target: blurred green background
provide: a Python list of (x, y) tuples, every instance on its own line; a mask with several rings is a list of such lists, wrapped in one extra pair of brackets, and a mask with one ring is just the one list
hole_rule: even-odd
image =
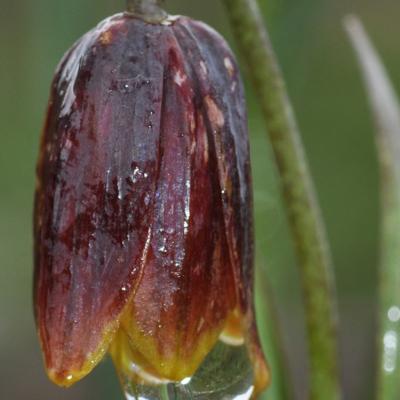
[[(398, 88), (400, 84), (400, 53), (398, 48), (400, 3), (393, 0), (260, 0), (297, 114), (326, 222), (334, 256), (341, 317), (340, 340), (342, 378), (345, 385), (345, 399), (371, 399), (373, 390), (375, 325), (379, 213), (378, 176), (371, 120), (354, 58), (341, 26), (342, 16), (353, 11), (362, 17)], [(52, 74), (59, 59), (71, 44), (100, 20), (124, 8), (123, 0), (73, 0), (65, 1), (43, 0), (0, 0), (0, 282), (0, 400), (123, 399), (110, 362), (103, 362), (92, 375), (68, 391), (58, 389), (47, 380), (43, 368), (33, 321), (31, 298), (32, 257), (32, 201), (34, 185), (34, 171), (40, 133)], [(278, 309), (283, 341), (289, 359), (296, 400), (306, 398), (307, 364), (305, 359), (304, 330), (298, 275), (279, 194), (274, 166), (257, 103), (248, 87), (255, 199), (258, 266), (266, 270)], [(221, 3), (215, 0), (168, 0), (167, 9), (172, 13), (186, 14), (205, 21), (220, 31), (233, 43)], [(263, 313), (262, 303), (257, 309)]]

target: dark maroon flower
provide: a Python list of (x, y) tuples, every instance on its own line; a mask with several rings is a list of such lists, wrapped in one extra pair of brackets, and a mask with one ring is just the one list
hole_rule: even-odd
[(219, 339), (235, 343), (246, 341), (255, 371), (255, 384), (257, 392), (266, 386), (269, 376), (256, 333), (252, 301), (253, 271), (252, 199), (246, 112), (242, 84), (234, 57), (223, 39), (205, 24), (183, 17), (169, 18), (158, 24), (151, 24), (129, 14), (119, 14), (104, 21), (78, 41), (62, 60), (53, 82), (47, 118), (41, 143), (35, 206), (35, 309), (37, 325), (49, 376), (56, 384), (68, 386), (87, 375), (107, 352), (111, 352), (119, 369), (125, 369), (126, 360), (136, 362), (147, 374), (171, 381), (177, 381), (192, 375)]

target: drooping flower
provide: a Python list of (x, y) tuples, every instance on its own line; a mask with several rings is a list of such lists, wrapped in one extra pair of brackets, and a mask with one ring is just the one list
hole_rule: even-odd
[(131, 362), (138, 366), (135, 377), (145, 384), (149, 376), (161, 382), (176, 381), (192, 376), (219, 339), (234, 344), (246, 343), (253, 364), (255, 393), (263, 389), (269, 380), (269, 373), (258, 341), (253, 310), (253, 243), (251, 182), (246, 111), (242, 84), (234, 57), (224, 40), (208, 26), (185, 17), (169, 17), (158, 23), (149, 23), (126, 12), (111, 17), (81, 38), (63, 58), (54, 78), (38, 163), (35, 208), (35, 285), (34, 292), (36, 321), (49, 377), (60, 386), (68, 386), (87, 375), (110, 350), (119, 371), (129, 375)]

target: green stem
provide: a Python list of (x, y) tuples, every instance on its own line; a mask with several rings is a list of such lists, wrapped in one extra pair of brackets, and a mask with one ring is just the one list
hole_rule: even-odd
[(153, 23), (157, 23), (167, 18), (167, 13), (160, 7), (164, 0), (127, 0), (127, 11), (149, 22)]
[(160, 400), (168, 400), (170, 399), (168, 391), (168, 387), (167, 385), (164, 385), (160, 386)]
[(400, 398), (400, 383), (399, 374), (400, 353), (399, 349), (400, 331), (400, 186), (400, 107), (398, 98), (382, 63), (360, 21), (355, 16), (348, 16), (345, 21), (346, 28), (359, 61), (374, 118), (377, 133), (376, 138), (381, 174), (381, 249), (379, 298), (380, 296), (379, 315), (378, 343), (377, 400), (396, 400)]
[(341, 398), (338, 369), (338, 357), (336, 332), (337, 315), (331, 258), (325, 236), (325, 232), (296, 121), (287, 93), (282, 75), (271, 45), (270, 40), (261, 16), (261, 12), (255, 0), (223, 0), (244, 60), (247, 65), (264, 116), (279, 172), (283, 196), (300, 268), (305, 309), (310, 363), (310, 400), (336, 400)]

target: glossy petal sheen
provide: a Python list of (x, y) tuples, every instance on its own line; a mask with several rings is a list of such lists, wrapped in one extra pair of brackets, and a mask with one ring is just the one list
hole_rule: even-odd
[(192, 375), (219, 338), (236, 342), (246, 339), (256, 370), (256, 385), (260, 390), (269, 378), (255, 329), (252, 300), (253, 273), (251, 184), (246, 116), (242, 85), (233, 55), (221, 37), (203, 24), (181, 17), (164, 24), (149, 24), (131, 16), (121, 14), (108, 19), (83, 37), (65, 56), (59, 67), (53, 84), (47, 119), (41, 145), (35, 211), (35, 309), (39, 333), (50, 377), (59, 384), (69, 385), (87, 374), (97, 364), (114, 339), (111, 350), (116, 360), (123, 342), (129, 349), (130, 359), (161, 379), (176, 380)]

